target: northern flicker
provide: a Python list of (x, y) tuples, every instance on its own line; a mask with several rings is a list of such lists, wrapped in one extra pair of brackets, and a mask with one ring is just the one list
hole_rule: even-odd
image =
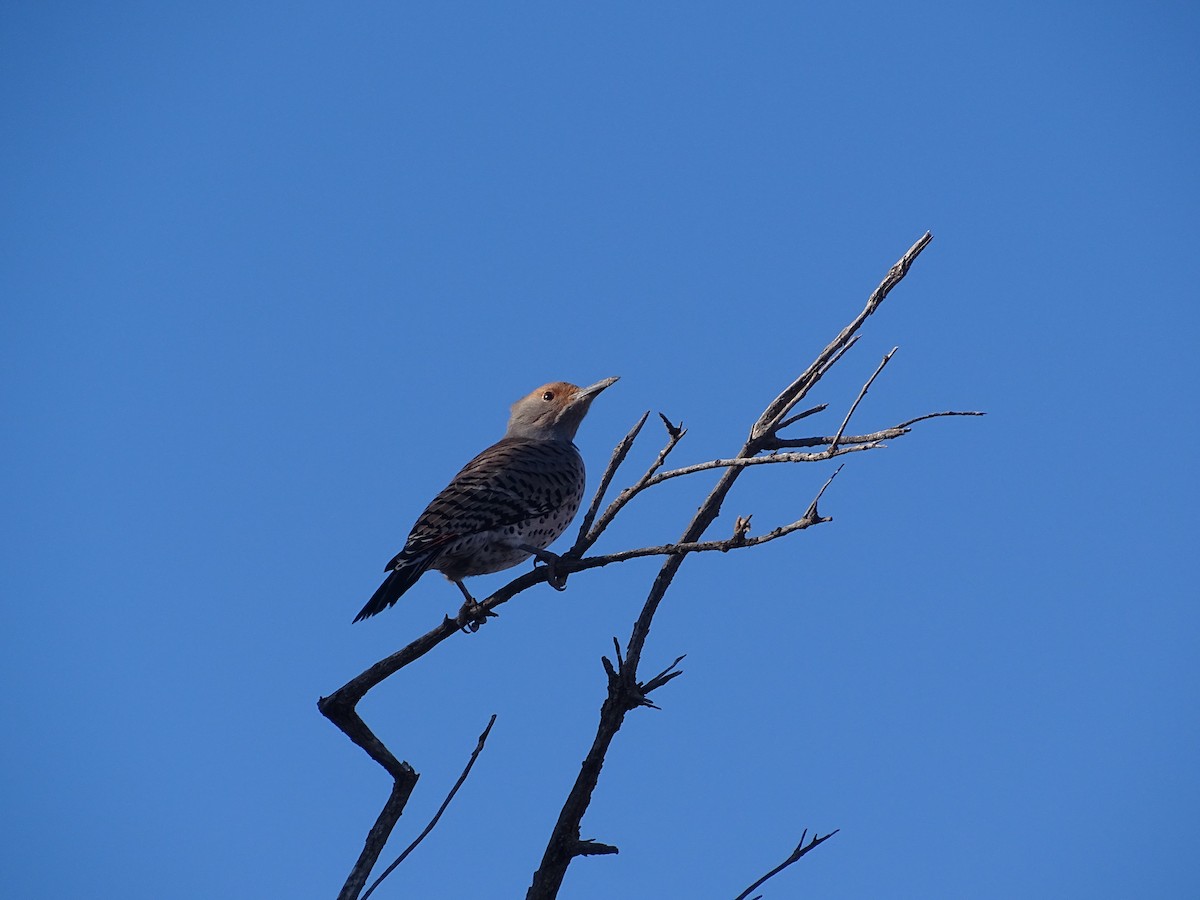
[(505, 436), (471, 460), (433, 500), (417, 520), (403, 548), (386, 567), (387, 578), (355, 618), (356, 623), (393, 605), (430, 567), (441, 572), (459, 588), (470, 603), (474, 601), (461, 580), (465, 577), (498, 572), (538, 555), (564, 532), (580, 506), (585, 484), (585, 466), (573, 439), (595, 396), (619, 379), (612, 377), (583, 388), (562, 381), (545, 384), (513, 404)]

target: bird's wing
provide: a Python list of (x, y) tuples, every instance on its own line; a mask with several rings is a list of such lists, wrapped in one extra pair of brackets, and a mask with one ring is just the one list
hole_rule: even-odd
[(505, 439), (485, 450), (467, 464), (432, 502), (417, 520), (402, 555), (428, 551), (454, 538), (518, 524), (551, 513), (575, 498), (583, 479), (583, 461), (572, 444)]

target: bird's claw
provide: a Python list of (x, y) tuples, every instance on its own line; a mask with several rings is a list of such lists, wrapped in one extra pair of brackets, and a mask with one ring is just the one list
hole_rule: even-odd
[(484, 607), (476, 601), (472, 600), (463, 604), (458, 615), (458, 621), (462, 623), (460, 630), (466, 633), (475, 633), (490, 618), (498, 617), (498, 613)]
[(562, 557), (552, 552), (529, 545), (520, 545), (520, 549), (527, 551), (534, 557), (534, 570), (538, 568), (537, 562), (541, 562), (546, 570), (547, 583), (556, 590), (561, 592), (565, 590), (568, 572), (559, 572), (559, 565), (562, 561)]
[(547, 578), (547, 583), (555, 590), (561, 592), (566, 590), (567, 575), (564, 573), (559, 573), (553, 564), (547, 564), (546, 568), (548, 569)]
[(559, 566), (562, 558), (558, 555), (544, 550), (536, 552), (534, 568), (537, 569), (537, 561), (541, 562), (546, 571), (546, 579), (548, 584), (557, 591), (561, 592), (566, 589), (568, 573), (560, 571)]

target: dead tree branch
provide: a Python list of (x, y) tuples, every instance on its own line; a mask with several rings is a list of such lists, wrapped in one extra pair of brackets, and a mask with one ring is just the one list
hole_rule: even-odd
[[(576, 781), (570, 789), (527, 894), (527, 900), (551, 900), (557, 896), (570, 862), (577, 856), (581, 822), (596, 787), (605, 755), (629, 711), (645, 704), (645, 686), (637, 681), (638, 668), (653, 619), (687, 553), (677, 551), (668, 555), (659, 570), (626, 645), (625, 660), (615, 669), (606, 663), (609, 685), (608, 695), (601, 708), (596, 737)], [(766, 449), (765, 441), (776, 438), (781, 422), (850, 346), (864, 322), (908, 272), (911, 264), (933, 237), (927, 232), (903, 255), (872, 294), (862, 312), (831, 341), (807, 370), (773, 400), (758, 418), (734, 463), (724, 464), (722, 475), (681, 535), (676, 547), (695, 545), (718, 516), (723, 502), (740, 474), (757, 454)], [(826, 458), (837, 455), (838, 434), (831, 442)], [(815, 499), (808, 510), (814, 520), (820, 520)]]
[(786, 415), (800, 402), (827, 371), (832, 367), (857, 339), (857, 333), (865, 322), (877, 309), (890, 292), (907, 274), (912, 264), (932, 239), (932, 233), (926, 232), (901, 258), (890, 270), (869, 298), (865, 307), (818, 356), (805, 372), (780, 393), (764, 411), (751, 430), (748, 446), (766, 435), (775, 432)]
[(809, 852), (839, 832), (839, 829), (822, 836), (815, 835), (806, 845), (807, 828), (805, 829), (798, 844), (791, 854), (779, 865), (765, 874), (740, 893), (734, 900), (746, 900), (752, 892), (773, 877), (796, 862)]
[[(637, 495), (655, 483), (655, 474), (662, 466), (670, 454), (686, 434), (686, 430), (681, 425), (676, 426), (660, 413), (661, 418), (668, 433), (668, 440), (655, 459), (637, 482), (624, 490), (614, 499), (594, 527), (586, 519), (581, 527), (575, 544), (567, 556), (577, 556), (592, 546), (621, 510)], [(598, 492), (593, 505), (597, 507), (602, 495)], [(648, 412), (641, 419), (639, 425), (645, 421)]]
[(650, 414), (648, 410), (619, 443), (614, 450), (589, 507), (582, 520), (577, 541), (570, 552), (577, 555), (583, 552), (583, 539), (591, 527), (603, 499), (618, 469), (623, 462)]
[(484, 730), (479, 737), (477, 743), (463, 771), (441, 805), (425, 828), (393, 862), (383, 871), (362, 895), (362, 900), (367, 900), (383, 880), (406, 859), (434, 828), (458, 791), (464, 783), (484, 747), (488, 737), (497, 717), (493, 714)]
[[(818, 502), (838, 472), (832, 474), (799, 519), (750, 538), (748, 517), (739, 517), (730, 538), (702, 540), (741, 471), (753, 465), (820, 461), (885, 446), (883, 442), (906, 435), (915, 423), (939, 416), (982, 415), (975, 412), (946, 411), (918, 416), (889, 428), (858, 435), (845, 435), (852, 415), (892, 355), (888, 354), (860, 391), (834, 436), (788, 438), (778, 434), (784, 428), (826, 410), (826, 403), (789, 415), (823, 376), (856, 343), (858, 330), (905, 274), (932, 237), (927, 233), (896, 263), (870, 297), (865, 308), (759, 416), (741, 450), (731, 458), (710, 460), (669, 470), (662, 468), (687, 431), (660, 414), (668, 437), (644, 473), (600, 511), (605, 496), (649, 416), (646, 412), (615, 447), (583, 519), (574, 545), (553, 566), (559, 580), (572, 573), (649, 556), (666, 556), (622, 652), (614, 638), (616, 662), (601, 659), (609, 684), (593, 743), (567, 796), (527, 895), (531, 898), (555, 898), (570, 863), (575, 857), (616, 853), (616, 846), (580, 837), (580, 824), (598, 780), (608, 749), (629, 710), (655, 705), (648, 696), (681, 674), (677, 667), (683, 656), (647, 681), (638, 680), (638, 669), (654, 615), (684, 559), (692, 553), (745, 549), (830, 521), (818, 513)], [(466, 605), (397, 652), (377, 662), (317, 704), (321, 712), (393, 778), (393, 789), (340, 893), (339, 900), (357, 900), (420, 776), (409, 764), (396, 758), (357, 713), (357, 704), (373, 688), (458, 633), (476, 631), (507, 601), (549, 578), (548, 567), (537, 564), (479, 602)], [(711, 470), (722, 470), (719, 479), (676, 542), (592, 556), (584, 556), (628, 504), (641, 493), (666, 480)], [(484, 744), (486, 729), (466, 771)], [(812, 841), (805, 852), (829, 836)], [(798, 452), (792, 448), (814, 448), (812, 452)], [(384, 876), (408, 854), (406, 850)], [(436, 824), (437, 816), (421, 836)]]
[(899, 348), (894, 346), (893, 349), (885, 355), (876, 370), (864, 385), (848, 411), (838, 431), (829, 446), (829, 453), (835, 453), (846, 428), (851, 418), (872, 384)]

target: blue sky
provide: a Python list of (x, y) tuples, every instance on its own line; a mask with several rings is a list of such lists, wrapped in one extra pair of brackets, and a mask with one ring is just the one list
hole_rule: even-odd
[[(868, 431), (937, 409), (986, 409), (986, 419), (929, 421), (885, 450), (851, 457), (821, 506), (835, 522), (752, 551), (688, 560), (654, 623), (642, 668), (649, 675), (683, 652), (685, 672), (620, 732), (582, 831), (622, 852), (573, 864), (562, 897), (730, 897), (787, 855), (803, 828), (842, 833), (763, 889), (768, 897), (1196, 897), (1200, 884), (1191, 843), (1200, 821), (1195, 358), (1200, 14), (1191, 4), (520, 4), (6, 4), (0, 13), (3, 368), (3, 805), (11, 828), (0, 852), (0, 894), (24, 897), (333, 897), (388, 789), (383, 773), (317, 714), (314, 701), (458, 608), (455, 588), (430, 576), (384, 616), (350, 626), (417, 514), (465, 460), (501, 434), (509, 403), (541, 382), (623, 376), (595, 405), (577, 440), (596, 478), (615, 443), (646, 408), (687, 424), (677, 463), (733, 454), (763, 407), (853, 315), (894, 260), (928, 228), (935, 240), (813, 400), (831, 403), (812, 428), (829, 434), (887, 349), (901, 347), (854, 417)], [(564, 593), (526, 592), (478, 635), (455, 638), (369, 696), (362, 711), (393, 750), (422, 773), (392, 853), (421, 829), (460, 770), (491, 713), (499, 719), (475, 771), (436, 831), (376, 896), (521, 897), (593, 733), (612, 636), (627, 637), (657, 566), (646, 560), (575, 576)], [(831, 469), (828, 463), (746, 472), (713, 532), (750, 512), (759, 533), (798, 517)], [(680, 479), (632, 505), (598, 551), (675, 538), (713, 478)], [(620, 484), (651, 460), (661, 436), (649, 428)]]

